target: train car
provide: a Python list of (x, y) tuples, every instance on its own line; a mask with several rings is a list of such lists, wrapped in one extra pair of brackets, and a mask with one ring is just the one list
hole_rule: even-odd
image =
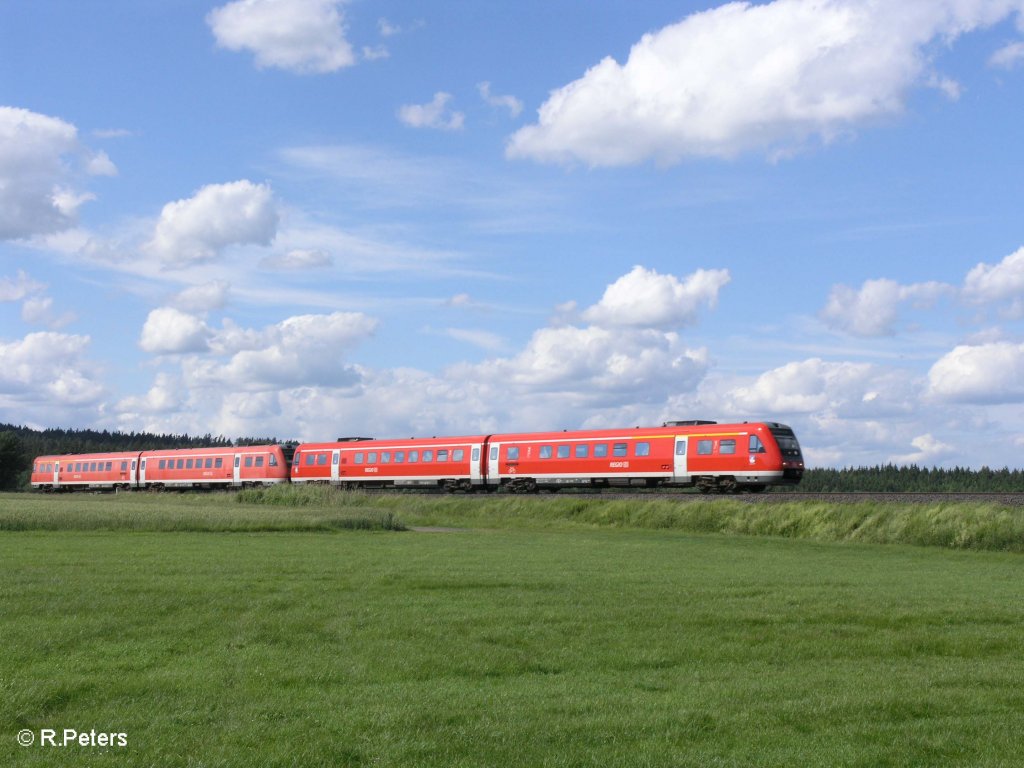
[(703, 492), (764, 491), (769, 485), (799, 483), (804, 466), (798, 442), (789, 426), (770, 422), (726, 424), (704, 421), (678, 421), (651, 428), (495, 435), (489, 439), (489, 483), (520, 491), (569, 486), (659, 486), (696, 487)]
[(296, 483), (327, 483), (349, 487), (432, 487), (450, 490), (469, 490), (484, 486), (486, 478), (486, 436), (385, 440), (358, 438), (329, 443), (300, 444), (296, 449), (292, 461), (291, 482)]
[(137, 467), (140, 451), (129, 452), (74, 454), (55, 456), (41, 456), (34, 459), (30, 482), (33, 489), (44, 491), (109, 490), (124, 488), (133, 488), (137, 486)]
[(138, 487), (146, 488), (203, 489), (273, 485), (288, 481), (288, 468), (280, 445), (142, 451), (139, 460)]

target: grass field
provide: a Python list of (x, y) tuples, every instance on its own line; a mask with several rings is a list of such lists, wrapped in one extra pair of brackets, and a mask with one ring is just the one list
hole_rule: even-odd
[[(1019, 554), (710, 533), (687, 533), (646, 518), (659, 513), (584, 506), (520, 508), (437, 507), (418, 500), (309, 499), (267, 504), (237, 503), (232, 496), (138, 496), (117, 497), (0, 496), (0, 765), (339, 766), (820, 766), (1019, 765), (1024, 721), (1024, 561)], [(40, 730), (125, 733), (128, 746), (39, 746)], [(455, 532), (398, 531), (403, 525), (459, 525)], [(23, 728), (35, 734), (32, 747), (17, 745)]]

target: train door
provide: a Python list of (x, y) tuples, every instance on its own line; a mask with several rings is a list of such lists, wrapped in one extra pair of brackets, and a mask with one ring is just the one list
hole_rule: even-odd
[(335, 448), (332, 452), (331, 465), (331, 482), (337, 482), (340, 480), (340, 450)]
[(679, 483), (685, 483), (690, 481), (690, 476), (687, 463), (688, 441), (687, 436), (676, 436), (675, 442), (674, 459), (674, 482)]
[(233, 473), (233, 484), (237, 486), (242, 485), (241, 476), (241, 462), (242, 456), (238, 453), (234, 454)]
[(53, 474), (53, 488), (60, 488), (60, 479), (59, 475), (60, 469), (60, 462), (58, 461), (54, 463)]
[(473, 485), (478, 485), (483, 483), (482, 461), (484, 461), (483, 452), (483, 446), (474, 444), (471, 448), (470, 471), (470, 480)]
[[(146, 466), (147, 462), (145, 458), (138, 460), (138, 485), (143, 486), (146, 482)], [(132, 475), (135, 476), (136, 460), (132, 460)]]

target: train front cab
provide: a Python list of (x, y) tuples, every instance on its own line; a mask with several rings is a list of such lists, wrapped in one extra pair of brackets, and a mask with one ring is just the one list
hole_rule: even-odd
[(771, 485), (796, 485), (802, 477), (804, 466), (800, 448), (792, 429), (785, 425), (770, 422), (733, 425), (717, 425), (701, 424), (696, 429), (675, 436), (672, 485), (688, 487), (695, 486), (703, 492), (733, 492), (740, 490), (759, 492)]

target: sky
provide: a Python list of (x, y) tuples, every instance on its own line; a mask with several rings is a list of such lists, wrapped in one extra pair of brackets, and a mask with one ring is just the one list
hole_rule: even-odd
[(795, 428), (810, 468), (897, 464), (1021, 467), (1024, 432), (1024, 0), (780, 0), (759, 3), (491, 0), (0, 0), (0, 423), (326, 441), (351, 434), (390, 437), (648, 425), (683, 419), (779, 421)]

